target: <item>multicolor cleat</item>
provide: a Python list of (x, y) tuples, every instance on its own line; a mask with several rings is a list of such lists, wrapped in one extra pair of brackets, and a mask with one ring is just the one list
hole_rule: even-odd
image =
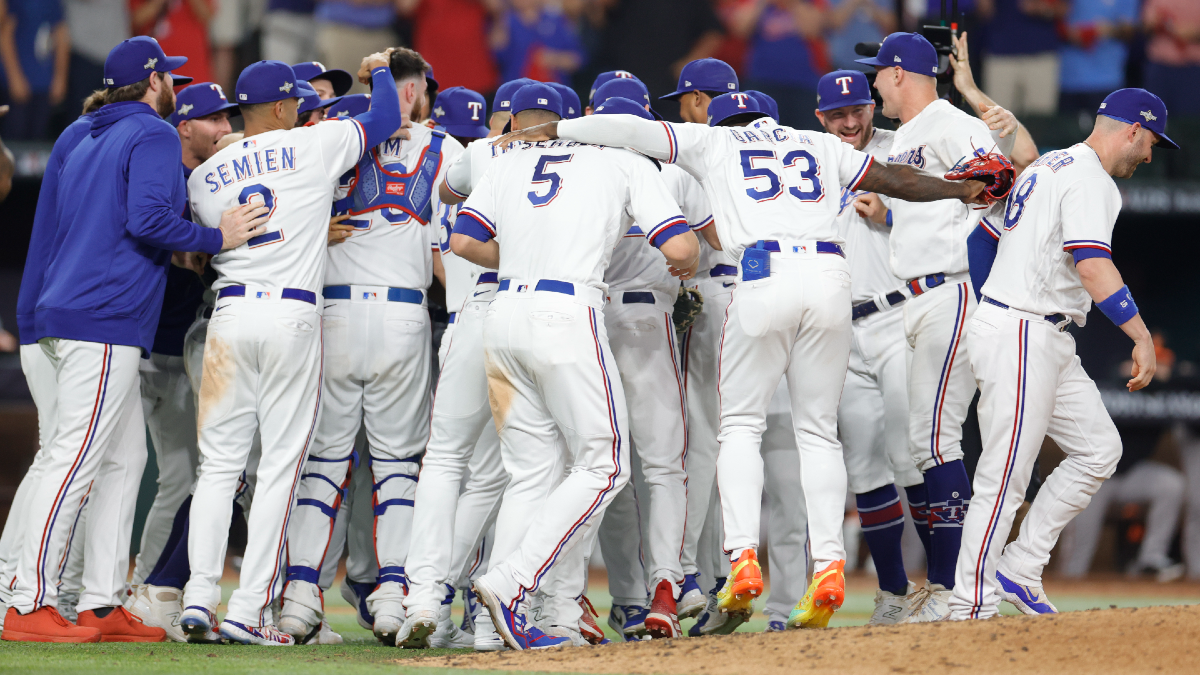
[(733, 617), (740, 617), (743, 622), (753, 614), (753, 600), (762, 594), (764, 588), (760, 566), (754, 549), (745, 549), (735, 562), (723, 588), (718, 594), (718, 610)]
[(787, 628), (826, 628), (831, 618), (844, 602), (845, 597), (844, 560), (837, 560), (820, 572), (814, 574), (813, 578), (804, 596), (790, 614), (787, 623)]
[(1048, 598), (1043, 587), (1023, 585), (1009, 579), (997, 570), (996, 576), (1001, 588), (1000, 594), (1002, 599), (1012, 604), (1023, 613), (1027, 615), (1034, 615), (1058, 613), (1058, 611)]

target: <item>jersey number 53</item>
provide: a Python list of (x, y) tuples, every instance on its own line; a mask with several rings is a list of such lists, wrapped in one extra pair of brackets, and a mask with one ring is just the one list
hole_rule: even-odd
[[(823, 186), (820, 179), (820, 167), (815, 157), (806, 150), (792, 150), (779, 160), (774, 151), (749, 149), (740, 151), (741, 167), (745, 181), (758, 181), (744, 191), (747, 195), (759, 202), (774, 200), (782, 194), (786, 184), (788, 194), (803, 202), (819, 202), (824, 196)], [(793, 181), (796, 185), (788, 185), (783, 178), (797, 173), (798, 180)], [(762, 183), (761, 179), (766, 179), (767, 183)]]

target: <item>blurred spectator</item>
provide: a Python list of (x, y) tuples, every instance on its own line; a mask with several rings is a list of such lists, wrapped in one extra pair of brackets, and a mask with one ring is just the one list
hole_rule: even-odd
[(815, 117), (817, 83), (821, 75), (829, 70), (821, 37), (825, 11), (816, 4), (801, 0), (744, 0), (729, 16), (731, 33), (749, 39), (749, 49), (746, 59), (746, 77), (742, 82), (742, 88), (762, 91), (775, 99), (779, 105), (780, 123), (800, 129), (822, 129)]
[(1143, 21), (1146, 29), (1152, 36), (1148, 43), (1144, 82), (1145, 88), (1160, 96), (1171, 114), (1178, 115), (1200, 116), (1200, 3), (1196, 0), (1146, 0), (1143, 10)]
[(186, 56), (188, 60), (179, 73), (201, 81), (213, 81), (208, 28), (213, 17), (216, 0), (130, 0), (133, 34), (153, 36), (168, 54)]
[(71, 45), (68, 85), (68, 111), (72, 116), (77, 115), (85, 99), (94, 91), (103, 87), (103, 68), (106, 57), (113, 47), (131, 36), (128, 0), (64, 0)]
[(1187, 479), (1186, 516), (1182, 543), (1189, 579), (1200, 582), (1200, 425), (1179, 423), (1175, 429), (1176, 439), (1180, 447), (1181, 462)]
[[(11, 190), (12, 182), (15, 172), (15, 163), (13, 154), (4, 144), (0, 139), (0, 202), (4, 202)], [(2, 118), (9, 112), (9, 105), (0, 106), (0, 118)]]
[[(723, 29), (709, 0), (596, 0), (592, 20), (602, 31), (599, 48), (595, 57), (597, 72), (616, 69), (628, 70), (644, 82), (654, 98), (675, 91), (682, 66), (691, 61), (713, 56), (721, 46)], [(673, 114), (674, 106), (668, 106), (661, 112)]]
[(1081, 111), (1093, 116), (1108, 93), (1125, 86), (1125, 69), (1128, 52), (1127, 44), (1134, 34), (1138, 18), (1138, 0), (1093, 0), (1074, 2), (1066, 22), (1067, 43), (1061, 50), (1061, 78), (1060, 110), (1066, 112)]
[(500, 13), (503, 6), (500, 0), (397, 0), (398, 12), (414, 21), (414, 47), (435, 69), (442, 88), (460, 86), (482, 93), (493, 91), (498, 85), (496, 64), (488, 45), (488, 30), (491, 17)]
[(985, 23), (985, 40), (983, 72), (983, 84), (997, 103), (1019, 116), (1023, 114), (1053, 115), (1057, 110), (1060, 76), (1059, 38), (1055, 22), (1064, 17), (1069, 8), (1069, 0), (978, 0), (977, 7)]
[(212, 56), (213, 80), (219, 84), (227, 91), (234, 91), (239, 70), (236, 50), (257, 31), (262, 22), (267, 0), (216, 0), (215, 13), (209, 25), (209, 36), (212, 46)]
[[(318, 0), (314, 14), (317, 24), (317, 41), (318, 59), (328, 68), (345, 70), (351, 73), (357, 73), (363, 56), (397, 46), (397, 38), (392, 28), (395, 12), (392, 0)], [(368, 87), (356, 81), (350, 93), (367, 93)]]
[(10, 110), (3, 120), (4, 136), (17, 140), (48, 140), (48, 126), (52, 108), (66, 99), (70, 49), (70, 39), (60, 0), (8, 0), (0, 28), (0, 51), (7, 88)]
[(317, 60), (316, 43), (316, 24), (313, 14), (316, 0), (270, 0), (263, 21), (262, 46), (262, 58), (266, 60), (277, 60), (291, 64)]
[(540, 81), (565, 83), (573, 72), (581, 66), (583, 55), (580, 40), (562, 12), (550, 8), (545, 0), (509, 0), (509, 6), (494, 23), (490, 41), (500, 69), (501, 80), (505, 81), (525, 77)]
[(855, 62), (855, 58), (862, 58), (854, 52), (855, 45), (860, 42), (879, 43), (887, 35), (895, 31), (895, 4), (893, 0), (831, 0), (826, 22), (826, 41), (828, 53), (833, 69), (874, 70)]

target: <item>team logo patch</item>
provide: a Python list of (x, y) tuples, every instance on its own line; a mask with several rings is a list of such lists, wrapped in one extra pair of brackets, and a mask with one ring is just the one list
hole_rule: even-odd
[(145, 69), (155, 69), (158, 59), (157, 57), (153, 57), (148, 59), (147, 63), (142, 67)]
[(437, 117), (444, 117), (446, 113), (444, 109), (440, 106), (439, 106), (433, 110), (433, 114)]
[(194, 104), (185, 104), (179, 107), (179, 114), (182, 116), (187, 116), (194, 107)]
[(1156, 120), (1158, 119), (1151, 111), (1147, 110), (1148, 111), (1140, 111), (1140, 115), (1144, 117), (1147, 122)]
[(289, 94), (294, 85), (290, 82), (285, 82), (281, 87), (280, 85), (279, 90)]
[(902, 61), (900, 56), (899, 55), (895, 55), (894, 58), (894, 62), (901, 63)]

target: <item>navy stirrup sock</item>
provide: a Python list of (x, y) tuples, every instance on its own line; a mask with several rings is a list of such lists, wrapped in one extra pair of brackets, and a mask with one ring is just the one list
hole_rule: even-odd
[(940, 584), (949, 590), (954, 587), (956, 566), (962, 535), (963, 520), (971, 498), (971, 486), (962, 460), (955, 460), (930, 469), (925, 474), (929, 507), (929, 516), (932, 554), (927, 577), (931, 583)]
[(876, 568), (881, 589), (897, 595), (907, 594), (908, 580), (904, 568), (901, 545), (901, 539), (904, 527), (903, 508), (895, 484), (890, 484), (856, 496), (856, 503), (862, 530)]

